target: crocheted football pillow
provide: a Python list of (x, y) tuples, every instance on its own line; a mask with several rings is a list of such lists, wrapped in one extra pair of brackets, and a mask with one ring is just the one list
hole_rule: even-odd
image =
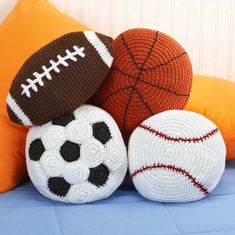
[(86, 102), (96, 91), (106, 76), (113, 61), (112, 52), (112, 38), (90, 31), (84, 31), (82, 32), (72, 32), (58, 38), (40, 49), (31, 56), (24, 64), (21, 68), (13, 81), (7, 97), (7, 106), (9, 115), (12, 121), (24, 125), (40, 125), (73, 111), (75, 109)]
[(126, 173), (127, 167), (127, 158), (126, 149), (118, 127), (112, 117), (107, 113), (101, 109), (90, 105), (84, 105), (73, 112), (61, 117), (41, 126), (31, 128), (28, 134), (26, 144), (26, 158), (28, 173), (33, 183), (40, 193), (53, 200), (71, 203), (85, 203), (103, 199), (111, 195), (122, 182)]
[(92, 102), (109, 112), (114, 118), (123, 132), (128, 136), (142, 121), (156, 113), (170, 109), (182, 109), (188, 100), (192, 81), (192, 68), (190, 60), (187, 53), (182, 46), (173, 39), (165, 34), (158, 31), (147, 29), (131, 29), (121, 34), (115, 39), (113, 44), (114, 56), (114, 61), (109, 75), (96, 94)]
[(172, 110), (160, 113), (149, 118), (143, 122), (135, 129), (130, 138), (128, 154), (129, 160), (129, 169), (135, 186), (141, 195), (148, 199), (165, 202), (187, 202), (201, 199), (209, 194), (217, 186), (225, 167), (225, 160), (226, 150), (224, 142), (220, 132), (216, 126), (210, 120), (199, 114), (187, 111)]

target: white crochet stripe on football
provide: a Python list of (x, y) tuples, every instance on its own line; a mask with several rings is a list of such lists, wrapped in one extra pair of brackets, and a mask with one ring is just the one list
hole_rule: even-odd
[[(97, 107), (89, 105), (83, 105), (72, 113), (68, 114), (68, 121), (66, 121), (66, 115), (61, 121), (57, 119), (41, 126), (32, 127), (29, 131), (26, 141), (26, 160), (28, 172), (31, 180), (41, 194), (53, 200), (71, 203), (85, 203), (103, 199), (111, 195), (123, 181), (127, 170), (127, 155), (125, 145), (117, 125), (111, 116), (103, 110)], [(57, 180), (56, 185), (51, 181)]]
[(49, 80), (53, 79), (52, 78), (52, 76), (50, 73), (51, 71), (55, 71), (56, 73), (60, 73), (60, 69), (57, 67), (60, 65), (64, 65), (62, 66), (68, 67), (69, 65), (66, 61), (68, 60), (77, 61), (77, 59), (75, 56), (85, 57), (84, 51), (84, 47), (79, 48), (78, 46), (74, 45), (73, 48), (74, 52), (73, 50), (72, 52), (68, 49), (65, 50), (66, 55), (62, 57), (61, 55), (57, 55), (57, 61), (51, 60), (48, 62), (52, 65), (51, 66), (47, 68), (47, 67), (43, 65), (42, 67), (43, 73), (33, 72), (33, 77), (34, 75), (35, 79), (31, 79), (29, 78), (26, 80), (28, 84), (21, 84), (22, 90), (21, 96), (22, 95), (26, 94), (25, 95), (30, 98), (31, 96), (30, 90), (32, 90), (37, 93), (38, 89), (37, 84), (40, 86), (44, 86), (44, 83), (42, 79), (45, 77)]
[(192, 112), (175, 110), (171, 110), (152, 116), (139, 125), (133, 133), (130, 139), (128, 152), (130, 173), (136, 188), (143, 196), (151, 200), (167, 202), (182, 202), (198, 200), (208, 195), (217, 185), (224, 170), (226, 149), (222, 136), (215, 124), (201, 115)]
[(28, 117), (17, 103), (15, 99), (12, 97), (10, 93), (8, 93), (6, 101), (8, 106), (9, 106), (12, 111), (22, 122), (22, 124), (27, 125), (32, 125), (32, 123), (29, 117)]
[(109, 52), (107, 48), (93, 31), (85, 31), (84, 34), (87, 39), (92, 45), (96, 50), (103, 61), (106, 65), (110, 68), (113, 61), (113, 57), (112, 56)]

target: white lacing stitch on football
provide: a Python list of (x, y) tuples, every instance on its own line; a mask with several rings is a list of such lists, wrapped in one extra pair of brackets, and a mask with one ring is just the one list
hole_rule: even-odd
[(27, 85), (23, 84), (21, 84), (21, 86), (23, 90), (21, 94), (22, 95), (26, 94), (25, 95), (30, 98), (31, 96), (30, 89), (31, 89), (36, 92), (38, 91), (38, 89), (37, 84), (41, 86), (45, 85), (42, 79), (45, 77), (49, 80), (53, 79), (52, 78), (52, 76), (50, 73), (51, 71), (55, 71), (56, 73), (60, 73), (60, 69), (58, 67), (59, 65), (63, 65), (63, 66), (67, 67), (70, 65), (65, 61), (67, 60), (71, 60), (75, 62), (77, 61), (77, 58), (75, 56), (79, 55), (81, 58), (85, 57), (85, 54), (83, 53), (84, 49), (84, 47), (79, 48), (75, 45), (76, 46), (73, 46), (74, 51), (72, 52), (67, 49), (66, 51), (65, 49), (66, 54), (67, 55), (63, 57), (60, 55), (57, 56), (58, 61), (49, 60), (51, 61), (49, 61), (51, 65), (48, 69), (46, 66), (42, 66), (43, 73), (34, 72), (33, 75), (36, 79), (29, 79), (29, 77), (26, 81), (29, 83)]

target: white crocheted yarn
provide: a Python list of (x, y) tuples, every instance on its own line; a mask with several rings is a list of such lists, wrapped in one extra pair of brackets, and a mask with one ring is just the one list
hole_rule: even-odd
[(127, 155), (125, 146), (120, 132), (114, 120), (108, 113), (97, 107), (89, 105), (83, 105), (72, 113), (41, 126), (31, 128), (27, 136), (26, 147), (26, 159), (28, 172), (32, 182), (42, 195), (53, 200), (71, 203), (86, 203), (106, 198), (112, 194), (122, 182), (125, 176), (127, 169)]
[(199, 114), (187, 111), (173, 110), (160, 113), (149, 118), (137, 127), (132, 134), (129, 143), (128, 155), (129, 159), (129, 169), (135, 186), (141, 195), (148, 199), (165, 202), (188, 202), (201, 199), (209, 194), (217, 186), (225, 167), (225, 160), (226, 150), (224, 142), (220, 132), (213, 122)]

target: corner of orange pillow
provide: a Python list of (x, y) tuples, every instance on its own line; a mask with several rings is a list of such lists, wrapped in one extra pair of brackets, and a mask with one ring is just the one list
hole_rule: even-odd
[(230, 81), (225, 80), (208, 76), (194, 75), (191, 93), (189, 100), (185, 108), (187, 110), (199, 113), (203, 115), (208, 118), (215, 123), (221, 132), (224, 139), (227, 151), (226, 158), (228, 160), (235, 160), (235, 97), (235, 83)]

